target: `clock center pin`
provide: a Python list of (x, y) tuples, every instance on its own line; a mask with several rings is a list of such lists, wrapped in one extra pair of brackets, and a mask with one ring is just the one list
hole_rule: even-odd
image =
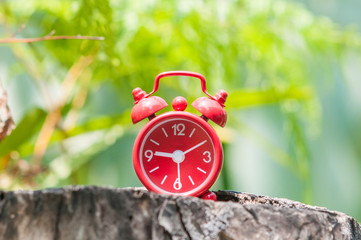
[(184, 161), (185, 157), (184, 153), (182, 152), (184, 151), (178, 150), (177, 150), (173, 152), (172, 160), (176, 163), (180, 163)]

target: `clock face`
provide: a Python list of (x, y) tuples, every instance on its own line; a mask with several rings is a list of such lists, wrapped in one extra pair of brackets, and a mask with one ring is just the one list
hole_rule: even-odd
[(160, 193), (165, 193), (179, 195), (188, 195), (197, 196), (208, 190), (214, 182), (218, 176), (221, 168), (223, 155), (219, 139), (211, 126), (205, 121), (199, 117), (190, 113), (184, 112), (170, 112), (159, 116), (148, 123), (139, 134), (134, 147), (134, 164), (137, 174), (144, 185), (150, 190)]

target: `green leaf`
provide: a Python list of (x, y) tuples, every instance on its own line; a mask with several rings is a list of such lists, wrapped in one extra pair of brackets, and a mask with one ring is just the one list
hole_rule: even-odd
[(0, 157), (1, 157), (10, 152), (18, 149), (22, 145), (30, 140), (34, 135), (38, 133), (44, 121), (47, 113), (43, 110), (38, 108), (31, 111), (24, 117), (11, 134), (3, 140), (0, 144)]
[(100, 116), (89, 121), (85, 123), (77, 125), (76, 127), (71, 130), (66, 132), (62, 132), (61, 130), (57, 129), (55, 130), (51, 139), (51, 142), (53, 142), (61, 140), (65, 138), (67, 138), (94, 131), (98, 130), (109, 129), (115, 126), (115, 125), (126, 126), (130, 124), (131, 124), (131, 120), (130, 116), (131, 110), (129, 109), (127, 110), (126, 110), (121, 114), (113, 116)]
[(298, 100), (303, 101), (311, 99), (313, 95), (311, 89), (306, 87), (290, 88), (284, 91), (278, 91), (273, 88), (266, 90), (262, 91), (258, 90), (240, 90), (234, 91), (229, 95), (227, 99), (226, 106), (230, 108), (238, 108), (251, 106), (255, 105), (259, 105), (275, 103), (280, 102), (286, 100)]

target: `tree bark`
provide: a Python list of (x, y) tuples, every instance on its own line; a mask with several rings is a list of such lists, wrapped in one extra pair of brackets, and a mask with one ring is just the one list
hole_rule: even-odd
[(0, 239), (7, 239), (158, 239), (221, 239), (225, 240), (236, 239), (361, 239), (360, 225), (351, 217), (343, 213), (328, 210), (325, 208), (309, 206), (301, 203), (285, 199), (280, 199), (243, 193), (224, 191), (216, 192), (219, 201), (215, 202), (202, 200), (194, 197), (179, 197), (152, 193), (140, 188), (129, 188), (123, 189), (92, 187), (66, 187), (59, 189), (48, 189), (36, 191), (0, 191)]
[(9, 109), (7, 105), (7, 95), (5, 91), (0, 84), (0, 142), (5, 137), (10, 134), (12, 130), (15, 126)]

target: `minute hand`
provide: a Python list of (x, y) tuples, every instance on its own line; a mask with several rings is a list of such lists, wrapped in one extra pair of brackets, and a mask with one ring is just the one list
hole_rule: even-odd
[(204, 141), (196, 145), (185, 151), (184, 150), (184, 154), (185, 154), (199, 147), (208, 141), (206, 140), (204, 140)]

